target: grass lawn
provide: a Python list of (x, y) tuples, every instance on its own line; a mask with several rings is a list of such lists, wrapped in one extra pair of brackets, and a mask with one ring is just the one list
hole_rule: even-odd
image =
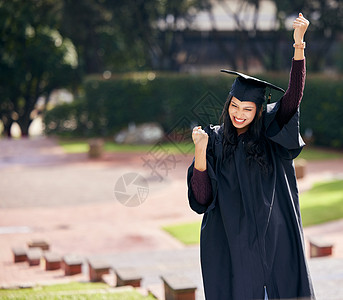
[(59, 140), (58, 142), (61, 147), (62, 145), (64, 152), (69, 153), (84, 153), (88, 152), (89, 148), (88, 144), (86, 141), (80, 140)]
[[(309, 226), (324, 223), (326, 222), (343, 218), (343, 180), (334, 180), (336, 181), (323, 182), (315, 184), (312, 189), (300, 195), (300, 202), (303, 226)], [(167, 232), (186, 245), (197, 244), (200, 242), (200, 229), (201, 223), (199, 222), (180, 224), (162, 227)]]
[(176, 238), (184, 244), (186, 245), (199, 244), (200, 242), (200, 222), (191, 222), (193, 223), (188, 223), (173, 225), (163, 227), (163, 229)]
[(336, 151), (330, 150), (326, 150), (321, 148), (309, 147), (304, 147), (304, 148), (298, 158), (304, 159), (309, 161), (322, 160), (326, 160), (343, 158), (343, 152)]
[(324, 182), (315, 184), (312, 189), (300, 195), (300, 202), (303, 224), (304, 226), (308, 226), (322, 223), (338, 219), (343, 218), (343, 180), (336, 180), (334, 181)]
[(136, 291), (118, 292), (113, 293), (109, 286), (103, 283), (83, 283), (73, 282), (75, 283), (62, 284), (47, 286), (39, 286), (34, 288), (5, 290), (0, 290), (0, 299), (38, 299), (42, 300), (59, 299), (82, 300), (95, 300), (99, 299), (104, 300), (110, 299), (117, 300), (154, 300), (153, 296), (143, 296)]
[[(104, 145), (104, 150), (107, 152), (135, 152), (137, 153), (148, 152), (156, 145), (127, 145), (117, 144), (113, 142), (106, 141)], [(68, 140), (60, 139), (59, 143), (62, 147), (66, 153), (84, 153), (88, 152), (89, 148), (87, 140)], [(163, 143), (162, 147), (163, 151), (175, 154), (180, 153), (193, 153), (193, 145), (190, 143), (181, 143), (177, 144), (169, 143)]]

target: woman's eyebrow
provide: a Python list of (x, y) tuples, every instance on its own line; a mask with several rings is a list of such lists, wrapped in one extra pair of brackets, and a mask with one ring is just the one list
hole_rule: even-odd
[[(245, 106), (247, 107), (243, 107), (243, 109), (247, 109), (247, 108), (251, 109), (255, 108), (252, 106)], [(237, 106), (239, 106), (236, 102), (232, 100), (232, 103)]]

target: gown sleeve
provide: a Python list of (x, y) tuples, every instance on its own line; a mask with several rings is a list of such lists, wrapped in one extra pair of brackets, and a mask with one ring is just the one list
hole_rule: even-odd
[(191, 179), (191, 186), (196, 199), (199, 203), (204, 205), (208, 204), (211, 200), (212, 196), (212, 189), (210, 179), (208, 175), (207, 170), (201, 171), (200, 171), (195, 168), (193, 170), (193, 175)]
[(303, 94), (304, 87), (305, 83), (306, 72), (305, 65), (305, 59), (301, 60), (294, 60), (293, 58), (289, 81), (288, 89), (280, 100), (280, 106), (277, 112), (276, 117), (278, 124), (280, 128), (289, 122), (292, 117), (296, 112), (300, 104)]
[(188, 169), (187, 179), (188, 191), (188, 198), (191, 209), (200, 214), (207, 212), (214, 208), (217, 191), (217, 181), (215, 173), (216, 168), (215, 145), (218, 141), (218, 133), (220, 126), (210, 125), (203, 129), (209, 136), (208, 144), (207, 147), (206, 152), (207, 172), (211, 186), (211, 191), (212, 191), (207, 203), (203, 204), (199, 203), (194, 192), (192, 188), (192, 179), (194, 171), (194, 158), (192, 163)]
[(276, 103), (268, 104), (264, 117), (264, 123), (266, 130), (266, 137), (274, 143), (278, 154), (285, 159), (295, 159), (300, 153), (305, 144), (300, 134), (299, 119), (300, 112), (298, 107), (293, 111), (291, 115), (288, 113), (286, 120), (287, 123), (284, 123), (285, 118), (281, 119), (285, 115), (284, 108), (287, 104), (286, 101), (290, 101), (292, 103), (300, 103), (303, 93), (305, 74), (305, 68), (304, 61), (293, 61), (291, 70), (289, 87), (284, 97)]

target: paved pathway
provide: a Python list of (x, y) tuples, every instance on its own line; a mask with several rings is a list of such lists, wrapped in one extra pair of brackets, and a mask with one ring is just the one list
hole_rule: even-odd
[[(162, 283), (160, 276), (172, 273), (180, 274), (196, 284), (197, 288), (197, 300), (205, 299), (202, 286), (201, 271), (199, 261), (199, 247), (189, 247), (184, 249), (152, 251), (144, 252), (124, 253), (113, 255), (102, 255), (101, 258), (110, 262), (113, 267), (133, 267), (142, 275), (144, 279), (142, 283), (144, 287), (149, 288), (153, 291), (158, 290), (158, 286)], [(309, 266), (316, 295), (318, 300), (342, 300), (343, 296), (343, 259), (333, 258), (318, 258), (309, 260)], [(96, 256), (91, 257), (96, 258)]]
[[(0, 286), (30, 283), (54, 283), (69, 280), (87, 280), (86, 273), (66, 278), (62, 274), (61, 270), (46, 272), (37, 267), (29, 267), (25, 264), (12, 264), (11, 246), (24, 246), (29, 239), (40, 238), (48, 240), (52, 246), (52, 250), (61, 254), (76, 253), (85, 257), (98, 256), (108, 257), (114, 263), (129, 261), (136, 265), (149, 261), (148, 257), (169, 257), (175, 252), (175, 257), (179, 256), (183, 265), (186, 257), (194, 267), (190, 268), (192, 278), (201, 283), (196, 247), (186, 248), (160, 229), (162, 225), (199, 220), (202, 218), (190, 210), (187, 203), (185, 178), (186, 170), (193, 156), (179, 156), (175, 169), (163, 174), (163, 180), (159, 181), (143, 163), (146, 152), (140, 155), (118, 154), (107, 154), (100, 160), (89, 160), (86, 154), (65, 155), (53, 139), (38, 138), (25, 140), (0, 140), (0, 170), (1, 174), (0, 191)], [(343, 292), (337, 289), (342, 285), (343, 270), (342, 266), (343, 252), (342, 234), (343, 230), (343, 220), (305, 229), (305, 236), (322, 235), (335, 242), (335, 250), (333, 258), (322, 260), (309, 260), (318, 295), (325, 292), (325, 286), (333, 287), (328, 292), (339, 293), (341, 298), (318, 298), (322, 299), (343, 299)], [(130, 172), (139, 173), (148, 180), (149, 194), (145, 202), (137, 207), (127, 207), (122, 205), (115, 199), (114, 190), (115, 184), (121, 176)], [(305, 179), (298, 182), (301, 191), (307, 189), (315, 180), (341, 175), (343, 168), (343, 160), (308, 164), (308, 174)], [(151, 276), (146, 279), (147, 284), (155, 284), (159, 277), (152, 271)], [(173, 263), (177, 269), (178, 263)]]

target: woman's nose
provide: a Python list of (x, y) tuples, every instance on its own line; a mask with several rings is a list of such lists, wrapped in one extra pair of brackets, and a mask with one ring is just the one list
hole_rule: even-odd
[(244, 115), (244, 112), (239, 111), (238, 110), (236, 114), (237, 118), (243, 119)]

